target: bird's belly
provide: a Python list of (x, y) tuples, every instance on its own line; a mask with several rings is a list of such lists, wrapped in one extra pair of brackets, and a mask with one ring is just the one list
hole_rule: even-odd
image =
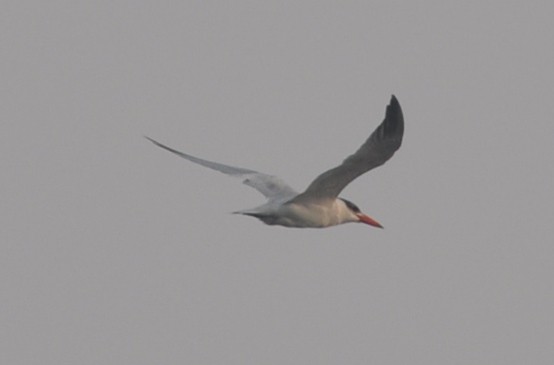
[(284, 204), (278, 211), (278, 213), (274, 218), (273, 224), (289, 227), (308, 228), (318, 228), (336, 225), (341, 223), (339, 219), (330, 211), (323, 206), (315, 205)]

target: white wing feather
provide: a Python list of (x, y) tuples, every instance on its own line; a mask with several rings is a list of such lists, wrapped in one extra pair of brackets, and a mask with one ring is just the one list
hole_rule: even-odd
[(243, 168), (235, 167), (223, 164), (202, 159), (176, 150), (160, 143), (146, 136), (144, 137), (156, 145), (192, 162), (237, 178), (243, 179), (243, 183), (255, 189), (265, 196), (269, 201), (278, 200), (291, 198), (299, 194), (278, 177)]

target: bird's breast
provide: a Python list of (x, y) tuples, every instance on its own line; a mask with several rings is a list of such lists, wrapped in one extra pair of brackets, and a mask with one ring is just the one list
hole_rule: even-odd
[(336, 225), (342, 223), (339, 216), (334, 208), (334, 204), (326, 204), (322, 203), (316, 204), (303, 204), (289, 203), (281, 205), (276, 215), (279, 218), (274, 222), (277, 224), (289, 227), (309, 227), (318, 228)]

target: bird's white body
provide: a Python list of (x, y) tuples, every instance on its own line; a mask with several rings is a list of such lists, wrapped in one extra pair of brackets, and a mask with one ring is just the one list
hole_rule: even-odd
[(304, 228), (322, 228), (350, 222), (358, 222), (359, 218), (349, 209), (344, 201), (340, 199), (318, 201), (302, 204), (293, 202), (277, 203), (268, 203), (252, 209), (238, 211), (234, 213), (253, 216), (261, 220), (268, 225), (279, 225), (287, 227)]
[(368, 171), (385, 163), (401, 145), (404, 127), (402, 111), (396, 98), (392, 96), (390, 103), (387, 107), (385, 119), (355, 153), (345, 159), (342, 164), (319, 175), (308, 187), (303, 193), (298, 193), (279, 178), (252, 170), (227, 165), (199, 158), (173, 149), (147, 137), (154, 144), (190, 161), (243, 180), (243, 183), (254, 188), (264, 195), (268, 201), (264, 204), (252, 209), (242, 210), (234, 213), (256, 217), (268, 225), (279, 225), (287, 227), (310, 228), (322, 228), (350, 222), (360, 222), (383, 228), (380, 224), (361, 212), (358, 207), (349, 201), (338, 197), (339, 193), (353, 180)]

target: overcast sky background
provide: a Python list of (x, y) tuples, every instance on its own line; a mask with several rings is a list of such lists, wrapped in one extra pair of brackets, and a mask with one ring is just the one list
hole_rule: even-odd
[[(554, 6), (548, 1), (388, 1), (215, 2), (211, 1), (4, 1), (0, 18), (1, 59), (1, 132), (0, 363), (6, 364), (552, 364), (554, 357), (554, 120)], [(144, 134), (199, 157), (278, 175), (299, 190), (354, 151), (383, 119), (386, 104), (394, 92), (404, 109), (406, 127), (403, 147), (388, 163), (353, 182), (342, 194), (384, 225), (384, 231), (355, 223), (321, 230), (269, 227), (254, 219), (227, 213), (263, 203), (263, 197), (239, 182), (171, 155), (143, 139)]]

